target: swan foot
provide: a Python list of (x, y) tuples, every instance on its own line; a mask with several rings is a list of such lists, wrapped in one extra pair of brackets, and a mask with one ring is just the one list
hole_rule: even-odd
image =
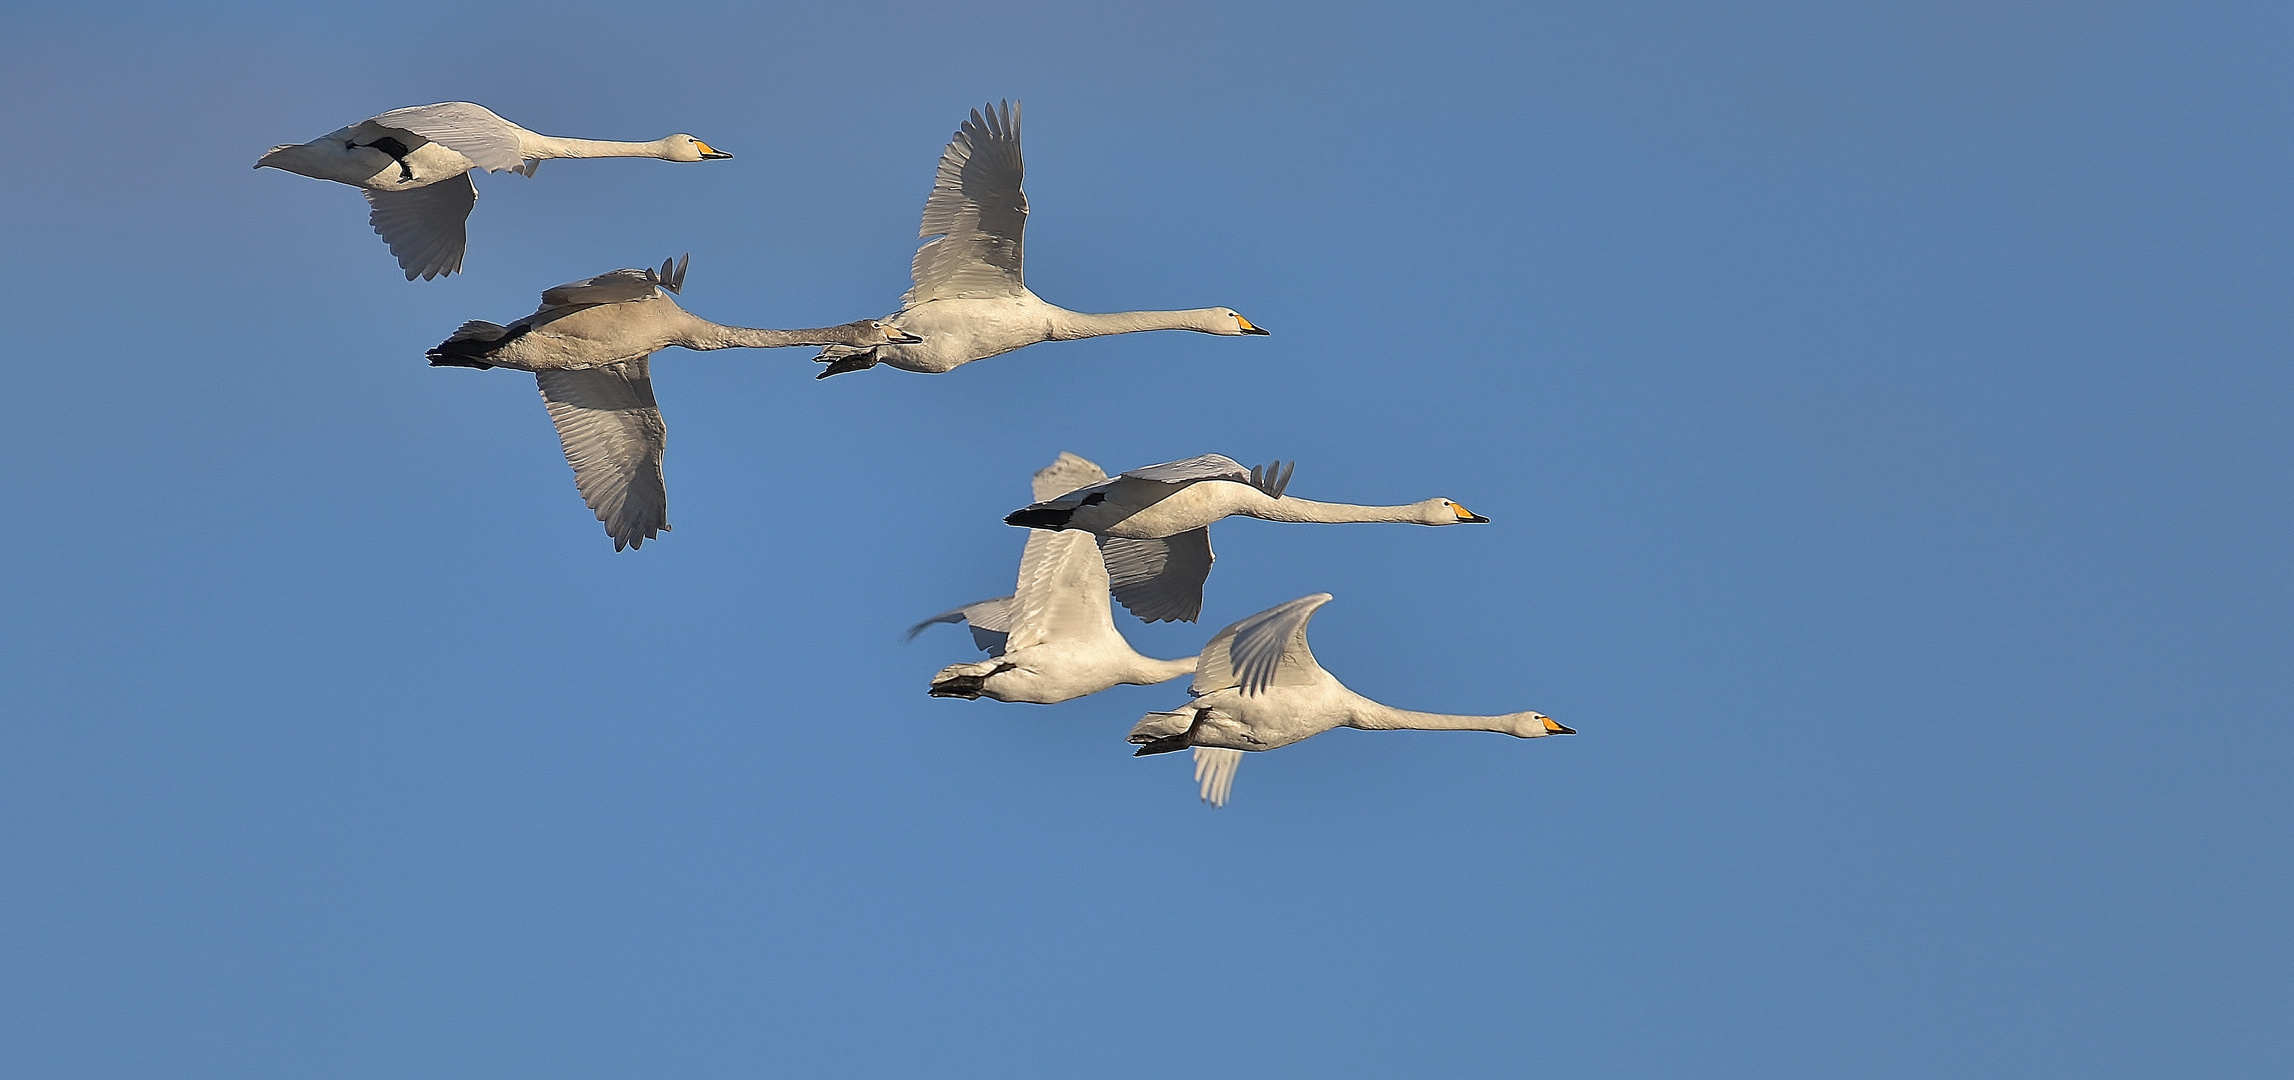
[(874, 349), (866, 349), (831, 359), (815, 358), (828, 363), (828, 367), (816, 375), (816, 380), (847, 372), (867, 369), (876, 365), (877, 361)]
[(1174, 752), (1190, 747), (1210, 710), (1206, 708), (1198, 708), (1184, 730), (1176, 734), (1156, 737), (1148, 732), (1162, 725), (1155, 722), (1174, 720), (1180, 714), (1168, 713), (1151, 714), (1133, 731), (1129, 741), (1141, 745), (1133, 757), (1155, 755)]
[(1175, 735), (1154, 739), (1144, 744), (1134, 753), (1134, 757), (1157, 755), (1186, 749), (1191, 745), (1192, 731)]
[(935, 682), (929, 687), (928, 696), (936, 698), (961, 698), (974, 701), (985, 694), (985, 680), (995, 675), (1016, 669), (1017, 664), (1003, 663), (982, 674), (955, 675)]

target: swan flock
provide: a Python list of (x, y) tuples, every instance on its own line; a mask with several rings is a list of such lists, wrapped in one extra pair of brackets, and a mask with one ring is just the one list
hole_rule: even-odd
[[(1192, 750), (1194, 779), (1204, 803), (1226, 805), (1242, 755), (1280, 748), (1336, 728), (1483, 731), (1532, 739), (1575, 732), (1537, 711), (1466, 717), (1393, 708), (1352, 692), (1318, 664), (1306, 642), (1306, 625), (1332, 594), (1313, 593), (1235, 621), (1211, 637), (1196, 656), (1159, 660), (1133, 650), (1112, 617), (1117, 604), (1144, 622), (1195, 622), (1214, 559), (1208, 528), (1230, 516), (1293, 524), (1387, 523), (1444, 526), (1490, 522), (1445, 496), (1395, 506), (1312, 501), (1287, 494), (1296, 464), (1249, 467), (1214, 453), (1109, 474), (1087, 459), (1065, 452), (1031, 478), (1031, 502), (1002, 519), (1027, 531), (1011, 593), (949, 609), (907, 629), (910, 641), (934, 624), (963, 624), (986, 659), (945, 665), (928, 683), (930, 697), (1057, 705), (1124, 685), (1151, 685), (1191, 676), (1185, 705), (1145, 715), (1128, 734), (1137, 757)], [(1017, 102), (973, 109), (941, 152), (922, 217), (910, 288), (891, 315), (812, 329), (759, 329), (704, 320), (681, 307), (690, 257), (606, 272), (545, 289), (534, 312), (507, 323), (468, 320), (425, 354), (433, 367), (532, 372), (581, 496), (618, 550), (637, 549), (670, 529), (662, 466), (667, 434), (653, 391), (651, 361), (663, 351), (818, 346), (819, 378), (881, 366), (932, 375), (1036, 344), (1155, 330), (1187, 330), (1221, 337), (1266, 336), (1269, 332), (1228, 306), (1086, 314), (1042, 301), (1023, 281), (1023, 235), (1028, 214)], [(409, 282), (462, 272), (477, 172), (514, 172), (531, 179), (546, 160), (638, 156), (685, 164), (733, 157), (688, 133), (629, 143), (539, 135), (471, 102), (448, 102), (385, 111), (304, 143), (274, 146), (255, 165), (360, 188), (371, 223)]]

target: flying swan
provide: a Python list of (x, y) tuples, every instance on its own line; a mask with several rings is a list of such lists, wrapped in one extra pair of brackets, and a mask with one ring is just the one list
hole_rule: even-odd
[(661, 466), (666, 432), (652, 391), (648, 363), (652, 354), (671, 345), (696, 350), (915, 341), (873, 319), (820, 329), (790, 330), (753, 329), (716, 324), (687, 313), (671, 297), (684, 283), (688, 257), (655, 269), (621, 269), (547, 290), (537, 311), (507, 326), (481, 321), (467, 322), (427, 355), (432, 365), (484, 369), (502, 367), (533, 372), (582, 496), (614, 541), (615, 549), (636, 548), (668, 528)]
[[(949, 666), (934, 676), (928, 693), (935, 697), (992, 698), (999, 701), (1056, 704), (1122, 684), (1149, 685), (1184, 676), (1196, 670), (1196, 657), (1163, 661), (1137, 654), (1117, 630), (1111, 616), (1108, 573), (1094, 540), (1087, 533), (1031, 531), (1021, 559), (1016, 593), (950, 610), (909, 628), (909, 640), (936, 623), (968, 623), (976, 644), (993, 659)], [(1099, 465), (1065, 452), (1032, 478), (1035, 496), (1046, 498), (1106, 479)]]
[(913, 287), (902, 297), (901, 310), (884, 320), (925, 338), (921, 345), (888, 347), (830, 347), (815, 358), (829, 365), (817, 378), (884, 364), (912, 372), (937, 373), (1037, 343), (1153, 330), (1180, 329), (1225, 336), (1268, 334), (1228, 307), (1093, 314), (1065, 310), (1041, 300), (1023, 285), (1022, 242), (1028, 207), (1021, 185), (1023, 173), (1017, 104), (974, 110), (944, 150), (918, 235), (935, 238), (921, 246), (912, 262)]
[[(1527, 738), (1576, 733), (1539, 712), (1527, 711), (1495, 716), (1462, 716), (1416, 712), (1389, 707), (1355, 694), (1318, 665), (1307, 644), (1306, 628), (1315, 611), (1333, 597), (1319, 592), (1252, 615), (1220, 631), (1201, 652), (1186, 708), (1147, 714), (1128, 737), (1140, 756), (1197, 748), (1196, 772), (1204, 801), (1223, 806), (1238, 753), (1276, 749), (1336, 728), (1492, 731)], [(1236, 758), (1205, 760), (1205, 748), (1236, 752)]]
[(1217, 520), (1236, 515), (1293, 523), (1411, 523), (1432, 526), (1488, 522), (1447, 497), (1398, 506), (1369, 506), (1318, 502), (1285, 495), (1295, 464), (1247, 468), (1227, 456), (1211, 454), (1185, 460), (1148, 466), (1032, 504), (1005, 517), (1006, 524), (1041, 530), (1078, 530), (1098, 535), (1116, 599), (1143, 621), (1194, 621), (1200, 613), (1203, 586), (1214, 560), (1207, 527)]
[(465, 223), (478, 194), (468, 174), (474, 170), (511, 171), (532, 177), (542, 161), (555, 158), (645, 157), (685, 163), (732, 157), (685, 133), (649, 142), (621, 142), (551, 137), (526, 130), (473, 103), (449, 102), (391, 110), (309, 142), (275, 147), (260, 158), (255, 168), (269, 167), (361, 188), (371, 207), (369, 224), (385, 241), (409, 281), (453, 274), (461, 269), (466, 240)]

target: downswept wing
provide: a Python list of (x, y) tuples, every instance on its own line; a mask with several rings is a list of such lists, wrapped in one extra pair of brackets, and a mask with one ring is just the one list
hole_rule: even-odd
[(1256, 695), (1275, 685), (1306, 685), (1327, 677), (1313, 657), (1306, 639), (1306, 626), (1317, 609), (1332, 599), (1331, 594), (1319, 593), (1290, 601), (1242, 619), (1219, 632), (1201, 653), (1191, 693), (1201, 695), (1232, 687), (1247, 695)]
[(598, 368), (536, 372), (536, 379), (582, 496), (613, 538), (616, 550), (641, 547), (643, 542), (669, 529), (661, 464), (665, 446), (665, 429), (652, 390), (647, 361), (642, 359)]
[(490, 171), (522, 170), (524, 159), (520, 149), (520, 128), (480, 105), (467, 102), (448, 102), (398, 109), (372, 117), (371, 123), (406, 131), (456, 151), (480, 167)]
[(1023, 552), (1013, 604), (1015, 613), (1006, 647), (1013, 651), (1054, 641), (1075, 642), (1116, 635), (1109, 603), (1109, 578), (1094, 537), (1087, 533), (1031, 530)]
[(917, 623), (905, 632), (903, 641), (911, 641), (929, 626), (942, 623), (966, 623), (978, 648), (992, 657), (1003, 656), (1008, 635), (1016, 610), (1011, 596), (985, 600), (947, 611)]
[(460, 271), (466, 246), (466, 221), (479, 196), (467, 172), (452, 178), (405, 191), (380, 191), (361, 189), (370, 206), (370, 226), (382, 237), (410, 282), (419, 277), (426, 280)]
[(1192, 748), (1195, 778), (1200, 785), (1201, 800), (1215, 807), (1223, 807), (1229, 799), (1235, 773), (1244, 755), (1244, 751), (1222, 748), (1197, 746)]
[(1024, 290), (1022, 264), (1023, 234), (1028, 207), (1022, 188), (1024, 169), (1021, 155), (1018, 107), (1006, 102), (1001, 112), (994, 106), (972, 112), (943, 152), (933, 189), (924, 208), (919, 237), (936, 237), (920, 247), (912, 263), (913, 287), (902, 297), (902, 309), (939, 299), (1019, 296)]
[(1114, 598), (1143, 622), (1174, 621), (1194, 622), (1199, 616), (1203, 598), (1203, 588), (1215, 558), (1206, 526), (1157, 539), (1097, 538)]

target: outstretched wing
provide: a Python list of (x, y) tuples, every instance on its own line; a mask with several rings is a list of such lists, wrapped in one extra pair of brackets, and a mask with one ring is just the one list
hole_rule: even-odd
[(1318, 593), (1288, 602), (1250, 616), (1223, 629), (1203, 650), (1191, 691), (1198, 695), (1232, 687), (1247, 695), (1256, 695), (1275, 685), (1304, 685), (1326, 676), (1316, 662), (1306, 641), (1306, 627), (1316, 609), (1332, 599), (1331, 593)]
[(977, 647), (990, 656), (1002, 656), (1015, 613), (1013, 597), (1007, 596), (981, 601), (941, 613), (912, 626), (904, 634), (903, 641), (911, 641), (929, 626), (942, 623), (967, 623)]
[(481, 106), (467, 102), (448, 102), (393, 110), (372, 118), (372, 123), (413, 133), (456, 151), (480, 167), (490, 171), (521, 170), (524, 160), (520, 150), (520, 128)]
[(479, 196), (467, 172), (452, 178), (405, 191), (362, 190), (370, 205), (370, 226), (384, 239), (409, 281), (452, 274), (461, 270), (466, 243), (466, 220)]
[(1203, 587), (1215, 559), (1206, 526), (1161, 538), (1139, 540), (1099, 536), (1098, 542), (1113, 597), (1142, 621), (1195, 621), (1201, 612)]
[(545, 309), (563, 306), (591, 306), (627, 302), (656, 296), (658, 289), (673, 293), (680, 291), (690, 257), (688, 253), (682, 261), (666, 260), (661, 268), (625, 268), (553, 287), (542, 294), (542, 305)]
[(1031, 530), (1022, 556), (1014, 602), (1015, 613), (1007, 646), (1014, 651), (1052, 641), (1081, 642), (1115, 635), (1109, 601), (1108, 574), (1092, 535), (1084, 532)]
[(637, 546), (668, 529), (661, 463), (665, 447), (665, 430), (651, 386), (646, 359), (598, 368), (536, 372), (537, 381), (583, 498), (613, 538), (616, 550)]
[(1020, 144), (1018, 107), (1007, 102), (1000, 112), (994, 105), (971, 113), (942, 154), (933, 189), (924, 208), (919, 237), (936, 237), (920, 247), (912, 263), (913, 286), (902, 299), (903, 309), (937, 299), (1018, 296), (1023, 290), (1022, 251), (1027, 205), (1021, 186), (1024, 172)]
[(1215, 807), (1223, 807), (1228, 801), (1235, 773), (1244, 755), (1243, 751), (1222, 748), (1195, 746), (1193, 750), (1194, 775), (1200, 786), (1201, 800)]
[(1103, 482), (1108, 478), (1097, 464), (1072, 453), (1063, 451), (1055, 461), (1032, 476), (1033, 497), (1039, 502), (1053, 499), (1076, 490)]

